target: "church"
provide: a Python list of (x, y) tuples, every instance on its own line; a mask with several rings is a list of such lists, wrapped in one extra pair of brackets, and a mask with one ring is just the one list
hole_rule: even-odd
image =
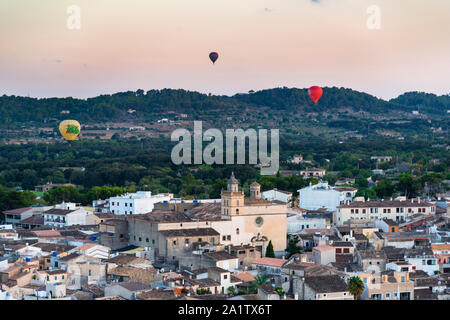
[[(239, 190), (239, 183), (233, 172), (231, 177), (228, 181), (227, 190), (222, 191), (221, 196), (221, 209), (222, 221), (217, 221), (212, 223), (212, 227), (222, 235), (221, 242), (225, 244), (239, 245), (242, 244), (248, 244), (262, 250), (263, 256), (269, 241), (272, 241), (275, 253), (278, 256), (283, 255), (287, 245), (287, 227), (286, 223), (287, 213), (286, 203), (268, 201), (261, 198), (261, 193), (260, 186), (257, 182), (253, 182), (250, 187), (250, 197), (245, 197), (244, 192)], [(228, 236), (225, 241), (224, 235)]]
[(155, 251), (155, 255), (165, 257), (167, 261), (175, 260), (193, 250), (195, 244), (206, 243), (213, 245), (235, 246), (248, 245), (253, 247), (264, 256), (268, 243), (272, 241), (276, 257), (284, 256), (287, 243), (287, 208), (285, 203), (261, 199), (260, 185), (256, 182), (252, 183), (250, 187), (250, 196), (246, 197), (243, 191), (239, 189), (239, 183), (233, 173), (227, 184), (227, 189), (221, 192), (221, 202), (199, 204), (189, 208), (185, 208), (180, 203), (175, 210), (154, 210), (150, 213), (139, 215), (127, 215), (130, 244), (142, 247), (152, 247)]

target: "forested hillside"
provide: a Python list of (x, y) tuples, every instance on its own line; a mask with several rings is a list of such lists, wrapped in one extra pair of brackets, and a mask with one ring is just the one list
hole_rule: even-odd
[[(246, 108), (249, 112), (257, 112), (260, 108), (267, 107), (274, 111), (290, 113), (294, 111), (315, 112), (331, 112), (344, 108), (349, 108), (356, 112), (363, 111), (374, 115), (396, 112), (410, 112), (420, 107), (421, 113), (437, 116), (446, 115), (450, 105), (450, 96), (437, 96), (433, 94), (414, 92), (406, 93), (395, 99), (386, 101), (365, 93), (349, 89), (332, 87), (324, 89), (324, 94), (321, 100), (315, 105), (309, 100), (306, 89), (286, 88), (279, 88), (259, 91), (246, 94), (239, 94), (231, 97), (208, 95), (189, 91), (168, 89), (147, 91), (139, 90), (99, 96), (94, 98), (85, 99), (63, 98), (51, 98), (41, 99), (12, 96), (0, 96), (0, 116), (3, 120), (0, 125), (7, 126), (16, 123), (25, 123), (30, 121), (45, 122), (51, 119), (63, 119), (68, 116), (60, 112), (64, 110), (70, 111), (70, 117), (83, 122), (95, 121), (97, 122), (122, 120), (139, 116), (140, 120), (149, 119), (170, 111), (178, 113), (186, 113), (199, 119), (208, 118), (210, 113), (220, 111), (221, 115), (231, 115)], [(129, 108), (136, 110), (137, 114), (131, 115), (126, 114)]]

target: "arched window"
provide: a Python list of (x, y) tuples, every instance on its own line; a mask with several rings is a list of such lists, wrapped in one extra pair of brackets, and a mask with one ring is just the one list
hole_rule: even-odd
[(239, 209), (236, 209), (236, 215), (239, 215)]

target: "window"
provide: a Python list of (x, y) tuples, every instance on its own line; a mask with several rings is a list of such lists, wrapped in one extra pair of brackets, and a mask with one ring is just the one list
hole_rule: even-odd
[(128, 205), (128, 203), (125, 203), (125, 207), (129, 206)]
[(225, 279), (227, 279), (227, 275), (225, 273), (224, 278)]
[(134, 240), (136, 240), (136, 236), (134, 236)]
[(236, 215), (239, 215), (239, 209), (236, 209)]
[(175, 240), (173, 240), (173, 245), (177, 245), (177, 241)]
[(146, 242), (149, 242), (149, 238), (146, 238)]
[(65, 278), (63, 274), (62, 277), (63, 280)]
[(114, 202), (112, 202), (112, 206), (114, 206)]
[(155, 244), (155, 240), (153, 238), (152, 240), (152, 244)]
[(189, 239), (185, 239), (185, 244), (189, 244), (190, 242), (190, 240)]
[(386, 299), (390, 299), (390, 293), (386, 293), (385, 295)]
[(57, 280), (57, 276), (56, 277), (55, 275), (54, 280)]
[(236, 233), (238, 236), (240, 231), (238, 227), (236, 230)]
[(366, 209), (362, 209), (362, 213), (365, 214), (366, 213)]
[(222, 238), (223, 241), (226, 241), (226, 237), (225, 234)]
[(227, 238), (228, 241), (232, 240), (231, 239), (231, 235), (228, 235)]
[(142, 240), (141, 236), (140, 238), (139, 236), (139, 242), (143, 241)]
[(402, 283), (405, 282), (405, 276), (403, 276), (402, 275), (401, 280)]
[(131, 203), (128, 205), (131, 207), (133, 207), (133, 204)]

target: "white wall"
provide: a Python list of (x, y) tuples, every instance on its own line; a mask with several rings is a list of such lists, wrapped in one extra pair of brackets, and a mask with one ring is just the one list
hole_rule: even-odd
[[(415, 267), (415, 270), (421, 270), (427, 273), (428, 275), (433, 276), (435, 275), (435, 271), (439, 271), (439, 265), (436, 258), (424, 258), (418, 257), (420, 258), (406, 258), (405, 260)], [(427, 264), (428, 260), (432, 260), (434, 264), (430, 265)], [(425, 264), (423, 264), (423, 260), (425, 260)]]
[(337, 191), (328, 186), (328, 183), (320, 183), (313, 186), (309, 186), (302, 189), (298, 190), (299, 194), (299, 207), (304, 209), (311, 210), (316, 210), (324, 207), (331, 211), (335, 211), (337, 206), (340, 204), (340, 192)]
[(141, 214), (148, 213), (152, 211), (155, 203), (166, 201), (170, 201), (171, 197), (163, 195), (156, 195), (152, 196), (150, 192), (146, 192), (140, 191), (136, 193), (124, 195), (125, 196), (111, 197), (109, 200), (110, 208), (111, 212), (118, 215), (129, 214)]
[(286, 194), (286, 193), (275, 190), (270, 190), (261, 193), (261, 197), (269, 201), (273, 201), (276, 200), (281, 201), (287, 203), (291, 201), (292, 199), (292, 194)]
[(297, 216), (292, 216), (287, 218), (287, 232), (290, 233), (294, 233), (304, 229), (308, 229), (327, 228), (327, 223), (326, 219), (322, 218), (312, 218), (301, 215), (295, 215)]

